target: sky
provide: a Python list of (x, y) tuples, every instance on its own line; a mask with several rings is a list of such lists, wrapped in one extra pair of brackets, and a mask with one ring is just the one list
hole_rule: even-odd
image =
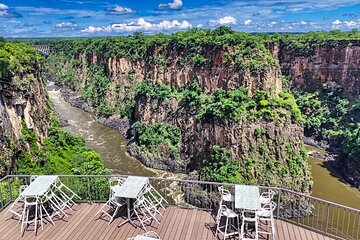
[(89, 0), (0, 0), (0, 36), (8, 38), (13, 37), (62, 37), (128, 35), (136, 31), (140, 31), (146, 34), (152, 34), (160, 32), (167, 33), (186, 30), (190, 28), (215, 28), (219, 26), (230, 26), (235, 30), (249, 32), (303, 32), (340, 29), (346, 31), (355, 28), (360, 29), (360, 0), (249, 0), (245, 1), (223, 0), (126, 0), (111, 1)]

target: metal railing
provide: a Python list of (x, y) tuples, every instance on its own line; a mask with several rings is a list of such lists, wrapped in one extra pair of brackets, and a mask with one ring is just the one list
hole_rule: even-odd
[[(298, 226), (300, 226), (337, 239), (360, 239), (360, 210), (338, 204), (304, 194), (289, 190), (275, 187), (266, 187), (260, 186), (260, 191), (265, 191), (271, 189), (277, 192), (274, 199), (278, 205), (275, 211), (275, 218), (286, 221)], [(150, 182), (163, 196), (169, 203), (169, 205), (184, 208), (196, 208), (206, 210), (217, 210), (220, 196), (217, 190), (219, 186), (224, 186), (231, 191), (235, 185), (221, 183), (186, 180), (171, 179), (150, 177)], [(61, 181), (77, 193), (82, 198), (81, 202), (106, 202), (109, 192), (108, 179), (113, 176), (93, 175), (59, 175)], [(0, 211), (8, 205), (18, 196), (18, 190), (20, 185), (29, 184), (30, 175), (9, 175), (0, 180)]]

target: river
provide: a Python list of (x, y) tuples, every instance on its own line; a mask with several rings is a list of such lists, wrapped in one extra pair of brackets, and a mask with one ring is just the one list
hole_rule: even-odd
[[(127, 154), (126, 147), (126, 141), (118, 131), (102, 125), (97, 122), (94, 115), (72, 106), (63, 99), (59, 90), (55, 90), (54, 86), (50, 84), (49, 89), (49, 96), (54, 106), (55, 110), (61, 118), (68, 121), (68, 126), (63, 128), (81, 136), (85, 139), (87, 146), (93, 149), (101, 155), (104, 160), (105, 166), (114, 174), (122, 174), (147, 176), (166, 175), (160, 171), (154, 171), (144, 167), (140, 162)], [(322, 159), (310, 157), (308, 160), (311, 166), (314, 182), (312, 195), (324, 199), (341, 204), (360, 209), (360, 191), (345, 183), (336, 172), (331, 172), (325, 165)], [(321, 152), (323, 150), (308, 146), (306, 146), (308, 151), (316, 151)]]

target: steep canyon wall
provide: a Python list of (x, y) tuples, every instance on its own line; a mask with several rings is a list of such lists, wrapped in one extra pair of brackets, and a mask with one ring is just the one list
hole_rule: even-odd
[[(253, 106), (258, 91), (267, 92), (270, 102), (287, 101), (280, 97), (282, 91), (281, 70), (277, 60), (273, 58), (264, 45), (255, 45), (251, 40), (244, 44), (227, 46), (206, 44), (199, 44), (194, 52), (188, 45), (178, 47), (177, 43), (151, 44), (138, 56), (134, 53), (128, 56), (122, 56), (123, 47), (109, 55), (112, 44), (104, 44), (96, 41), (70, 54), (63, 50), (71, 42), (60, 42), (53, 56), (49, 58), (48, 65), (49, 74), (63, 84), (75, 90), (101, 115), (105, 108), (110, 111), (108, 115), (117, 115), (126, 104), (133, 101), (132, 121), (148, 125), (163, 123), (173, 126), (180, 130), (179, 156), (175, 158), (166, 144), (157, 144), (157, 154), (151, 153), (132, 140), (129, 145), (129, 152), (148, 166), (174, 171), (200, 171), (206, 165), (211, 153), (211, 146), (218, 145), (231, 151), (231, 158), (236, 160), (245, 182), (281, 186), (299, 191), (309, 192), (311, 188), (311, 176), (303, 150), (303, 126), (290, 115), (291, 107), (285, 103), (276, 109), (276, 117), (265, 118), (259, 112), (267, 106), (267, 99), (263, 102), (266, 106)], [(199, 118), (199, 108), (195, 109), (186, 104), (178, 95), (194, 81), (199, 85), (203, 95), (212, 100), (212, 95), (220, 89), (232, 91), (242, 87), (246, 90), (246, 94), (250, 99), (252, 111), (245, 109), (239, 120), (219, 119), (206, 120)], [(161, 92), (156, 96), (149, 94), (138, 94), (137, 87), (145, 79), (156, 89), (168, 85), (176, 94), (163, 97)], [(106, 81), (101, 101), (88, 97), (99, 94), (93, 91), (102, 87), (96, 86), (89, 88), (99, 77), (93, 71), (94, 66), (101, 66), (108, 82)], [(231, 106), (220, 107), (222, 113), (234, 112)], [(247, 119), (242, 115), (253, 116)]]
[[(19, 61), (20, 65), (12, 67), (12, 61), (7, 65), (8, 69), (4, 67), (0, 77), (0, 167), (0, 175), (9, 174), (12, 170), (17, 154), (21, 149), (28, 148), (27, 144), (22, 144), (22, 135), (21, 133), (23, 128), (32, 129), (38, 138), (40, 144), (47, 135), (48, 127), (50, 121), (45, 86), (40, 75), (40, 65), (39, 61), (40, 57), (36, 52), (29, 47), (13, 44), (7, 44), (8, 54), (12, 56), (10, 59), (15, 62)], [(18, 56), (11, 54), (11, 48), (18, 50), (22, 55)], [(7, 57), (7, 53), (3, 51), (1, 57)], [(26, 58), (31, 56), (28, 62), (20, 58)], [(18, 49), (27, 49), (23, 51)]]

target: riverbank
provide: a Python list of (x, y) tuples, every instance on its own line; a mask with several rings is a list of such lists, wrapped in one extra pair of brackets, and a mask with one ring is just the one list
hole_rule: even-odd
[[(309, 154), (308, 161), (312, 169), (311, 169), (313, 176), (314, 183), (312, 191), (312, 196), (320, 198), (340, 204), (348, 206), (355, 208), (360, 209), (360, 191), (355, 188), (345, 181), (341, 173), (333, 166), (331, 161), (326, 161), (324, 156), (329, 155), (325, 150), (318, 148), (312, 146), (306, 145), (306, 148)], [(322, 156), (319, 158), (316, 156)]]
[(94, 114), (93, 109), (87, 107), (81, 99), (69, 89), (50, 83), (48, 90), (50, 99), (53, 103), (54, 109), (61, 121), (64, 129), (82, 136), (85, 140), (87, 146), (93, 149), (101, 155), (104, 160), (105, 166), (110, 170), (112, 174), (140, 175), (143, 176), (154, 176), (168, 178), (184, 179), (188, 175), (159, 170), (146, 167), (136, 159), (130, 156), (127, 152), (127, 140), (118, 128), (110, 128), (110, 126), (105, 126)]
[(356, 171), (352, 171), (351, 168), (347, 167), (344, 159), (342, 159), (341, 155), (338, 148), (334, 145), (324, 140), (319, 141), (312, 137), (304, 137), (304, 143), (309, 146), (319, 149), (316, 151), (312, 151), (308, 152), (309, 156), (321, 159), (326, 162), (326, 164), (332, 171), (337, 172), (338, 175), (341, 175), (341, 178), (349, 184), (360, 191), (360, 181), (357, 179), (360, 179), (359, 173)]

